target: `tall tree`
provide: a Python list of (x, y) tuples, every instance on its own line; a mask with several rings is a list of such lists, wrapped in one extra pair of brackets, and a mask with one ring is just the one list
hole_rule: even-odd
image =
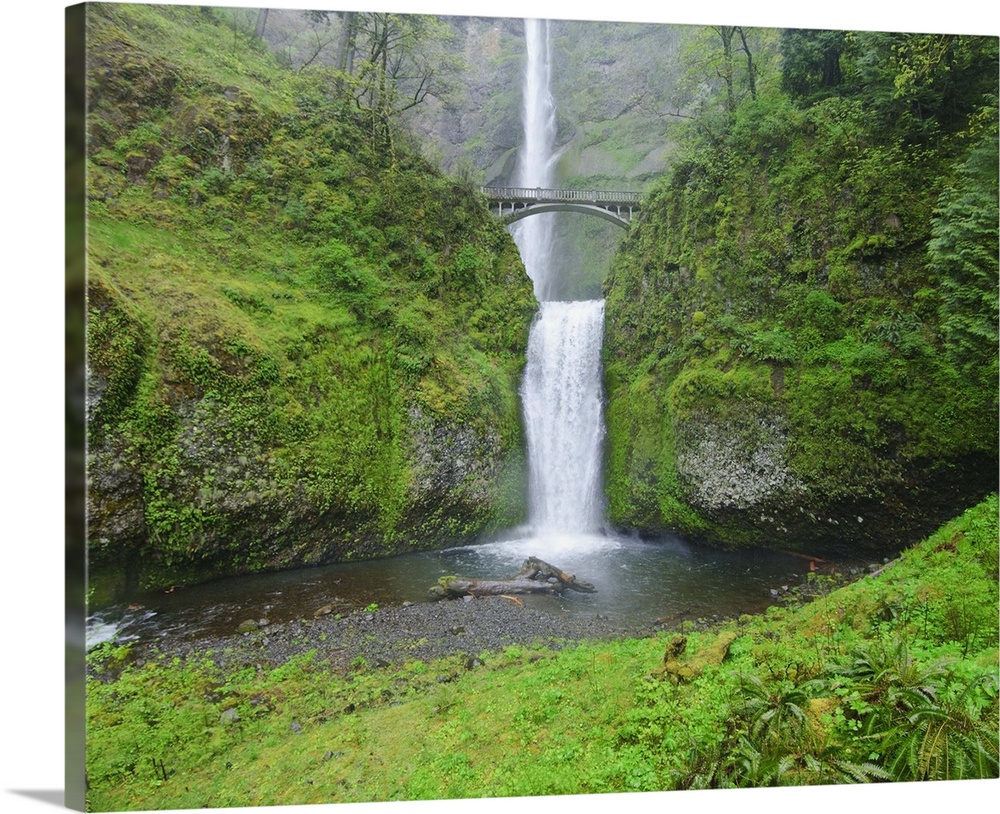
[(717, 69), (718, 73), (724, 84), (726, 103), (726, 110), (731, 114), (735, 111), (736, 103), (734, 67), (733, 60), (733, 38), (737, 30), (736, 26), (718, 26), (713, 28), (719, 38), (722, 48), (722, 59), (721, 66)]
[(376, 149), (387, 148), (392, 156), (392, 133), (396, 122), (404, 112), (422, 103), (430, 96), (439, 96), (447, 90), (450, 71), (455, 66), (455, 58), (449, 54), (447, 45), (453, 34), (446, 21), (427, 15), (406, 15), (374, 12), (356, 14), (351, 20), (356, 23), (354, 38), (356, 50), (354, 68), (348, 77), (352, 94), (358, 106), (370, 120), (373, 144)]
[(355, 12), (346, 11), (341, 13), (341, 28), (338, 42), (336, 68), (342, 72), (349, 74), (353, 72), (354, 44), (356, 31)]
[(719, 112), (723, 113), (725, 119), (731, 119), (744, 99), (756, 100), (767, 89), (766, 78), (779, 76), (775, 66), (779, 53), (777, 43), (778, 33), (775, 29), (752, 28), (737, 26), (715, 26), (692, 29), (681, 42), (681, 60), (686, 69), (676, 85), (675, 105), (679, 112), (670, 115), (695, 120), (706, 134), (718, 133), (727, 123), (718, 121)]
[(848, 46), (844, 63), (844, 84), (848, 92), (863, 94), (872, 113), (880, 119), (885, 127), (911, 143), (929, 144), (944, 134), (953, 134), (963, 127), (970, 113), (981, 105), (984, 94), (997, 94), (998, 39), (994, 37), (874, 32), (849, 32), (846, 41)]
[(302, 13), (310, 28), (306, 33), (307, 44), (301, 54), (301, 60), (298, 70), (302, 71), (320, 58), (333, 42), (336, 37), (330, 18), (330, 12), (324, 11), (309, 10)]
[(794, 98), (807, 103), (813, 102), (837, 92), (843, 80), (843, 72), (841, 68), (841, 56), (846, 46), (846, 31), (787, 29), (782, 32), (781, 39), (782, 67), (781, 87)]
[(745, 55), (746, 63), (746, 80), (749, 93), (752, 99), (757, 99), (757, 67), (754, 62), (753, 53), (749, 44), (747, 30), (742, 27), (737, 27), (737, 34), (740, 36), (741, 48)]
[(254, 33), (254, 37), (258, 40), (263, 38), (266, 27), (269, 9), (265, 8), (260, 8), (258, 12)]

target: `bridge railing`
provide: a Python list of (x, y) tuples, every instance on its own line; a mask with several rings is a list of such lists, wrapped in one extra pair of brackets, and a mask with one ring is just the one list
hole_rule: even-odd
[(551, 202), (572, 202), (576, 201), (592, 203), (600, 205), (606, 204), (639, 205), (642, 193), (630, 192), (615, 192), (588, 190), (509, 187), (481, 187), (480, 191), (492, 200)]

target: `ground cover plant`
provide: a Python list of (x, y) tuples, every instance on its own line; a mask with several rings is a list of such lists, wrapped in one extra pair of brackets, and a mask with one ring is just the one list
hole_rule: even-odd
[(804, 588), (815, 600), (792, 600), (759, 616), (745, 616), (708, 629), (667, 631), (648, 638), (589, 643), (557, 651), (525, 644), (469, 657), (372, 665), (359, 661), (336, 671), (307, 651), (277, 666), (220, 667), (221, 654), (193, 653), (187, 657), (132, 659), (126, 647), (106, 645), (90, 653), (88, 687), (88, 779), (91, 810), (107, 810), (532, 795), (998, 777), (998, 654), (998, 501), (992, 496), (876, 572), (829, 592), (818, 577)]

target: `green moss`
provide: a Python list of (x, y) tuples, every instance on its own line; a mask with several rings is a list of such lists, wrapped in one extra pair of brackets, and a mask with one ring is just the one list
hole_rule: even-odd
[[(985, 304), (995, 295), (995, 218), (948, 220), (996, 198), (990, 138), (943, 137), (930, 147), (907, 148), (898, 131), (866, 116), (867, 92), (854, 87), (846, 96), (799, 107), (774, 89), (744, 101), (712, 141), (688, 132), (673, 171), (645, 194), (641, 220), (631, 229), (605, 283), (607, 363), (614, 369), (609, 394), (609, 479), (615, 518), (630, 516), (652, 528), (687, 528), (675, 501), (700, 514), (707, 513), (677, 488), (674, 463), (677, 427), (699, 416), (711, 416), (723, 425), (748, 412), (772, 416), (785, 430), (784, 461), (796, 486), (773, 505), (754, 506), (741, 513), (715, 513), (703, 528), (713, 540), (744, 540), (784, 546), (843, 545), (897, 546), (939, 523), (943, 515), (978, 499), (996, 485), (996, 386), (985, 372), (996, 368), (995, 311)], [(839, 523), (871, 516), (870, 507), (882, 503), (898, 523), (848, 531)], [(967, 47), (987, 55), (996, 44), (969, 39)], [(964, 266), (950, 247), (960, 242), (971, 262)], [(810, 514), (827, 517), (826, 526), (796, 520)], [(957, 351), (959, 332), (968, 340), (966, 363)], [(968, 319), (958, 315), (958, 301), (967, 294)], [(955, 174), (961, 183), (944, 191), (942, 179)], [(963, 114), (978, 122), (978, 106), (970, 105)], [(862, 150), (843, 135), (848, 131), (865, 143)], [(982, 97), (980, 103), (995, 110), (995, 97)], [(651, 510), (660, 501), (669, 516)], [(942, 304), (946, 291), (956, 310)]]
[(151, 344), (148, 327), (140, 314), (113, 284), (109, 284), (100, 270), (94, 270), (89, 276), (88, 316), (88, 363), (93, 383), (98, 384), (100, 391), (96, 399), (91, 398), (88, 428), (94, 441), (105, 425), (113, 424), (132, 400), (148, 360)]
[(655, 378), (648, 376), (634, 382), (625, 394), (613, 386), (614, 378), (608, 378), (610, 403), (606, 414), (608, 458), (606, 484), (608, 521), (621, 528), (638, 528), (650, 531), (679, 531), (698, 537), (707, 524), (687, 503), (677, 475), (674, 451), (674, 421), (662, 421), (664, 407), (658, 399)]
[[(348, 99), (331, 95), (322, 72), (305, 76), (282, 69), (211, 11), (98, 4), (88, 13), (94, 53), (90, 69), (93, 144), (89, 244), (92, 313), (88, 338), (96, 372), (106, 384), (95, 428), (116, 442), (95, 448), (97, 473), (128, 472), (142, 521), (124, 530), (98, 522), (110, 538), (92, 549), (95, 572), (130, 553), (134, 579), (159, 581), (392, 553), (476, 533), (510, 515), (511, 476), (487, 485), (455, 484), (456, 497), (438, 514), (413, 504), (419, 497), (410, 410), (423, 409), (448, 434), (466, 427), (480, 448), (484, 471), (517, 468), (521, 434), (515, 390), (535, 301), (512, 240), (468, 186), (443, 176), (401, 142), (390, 157), (357, 148), (372, 137)], [(101, 493), (94, 508), (99, 522), (105, 519)]]

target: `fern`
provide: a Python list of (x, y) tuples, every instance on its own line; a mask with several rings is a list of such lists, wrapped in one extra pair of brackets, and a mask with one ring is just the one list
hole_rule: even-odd
[(857, 763), (841, 759), (832, 760), (832, 766), (837, 775), (849, 782), (864, 783), (891, 780), (890, 774), (881, 767), (871, 762)]
[(928, 246), (929, 263), (939, 276), (941, 295), (940, 316), (948, 350), (953, 359), (964, 365), (983, 364), (995, 372), (997, 355), (998, 269), (997, 139), (995, 135), (972, 152), (967, 163), (960, 168), (958, 184), (940, 196), (933, 224), (933, 237)]
[[(986, 673), (965, 683), (948, 672), (948, 662), (941, 661), (926, 665), (917, 664), (904, 641), (897, 640), (890, 645), (878, 642), (857, 649), (850, 664), (839, 673), (854, 680), (862, 702), (858, 707), (855, 743), (859, 750), (883, 756), (881, 768), (889, 779), (899, 781), (963, 779), (998, 777), (996, 709), (996, 674)], [(961, 689), (955, 696), (954, 687)]]

